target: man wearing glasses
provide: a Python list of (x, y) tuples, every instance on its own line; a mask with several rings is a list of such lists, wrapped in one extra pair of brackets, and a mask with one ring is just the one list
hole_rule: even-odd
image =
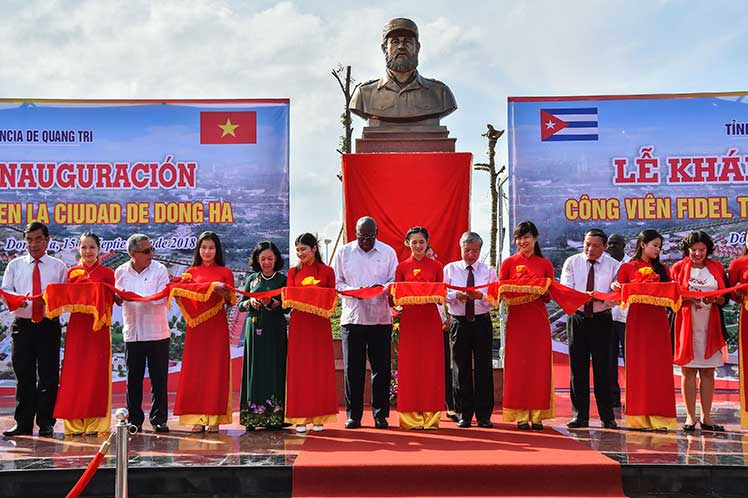
[[(150, 423), (156, 432), (169, 432), (167, 422), (168, 414), (167, 387), (170, 332), (166, 314), (167, 304), (166, 299), (152, 302), (135, 302), (131, 301), (123, 303), (123, 326), (127, 371), (127, 387), (126, 392), (129, 420), (141, 433), (144, 420), (144, 413), (142, 408), (143, 384), (146, 362), (151, 383), (152, 404), (149, 416)], [(118, 289), (133, 292), (143, 296), (148, 296), (159, 292), (165, 288), (169, 281), (168, 271), (164, 265), (153, 260), (154, 252), (148, 236), (143, 234), (133, 234), (128, 238), (127, 247), (131, 259), (117, 268), (115, 272), (115, 285)]]
[[(363, 411), (364, 387), (367, 351), (371, 367), (372, 409), (376, 428), (386, 428), (389, 413), (390, 363), (390, 347), (392, 330), (390, 310), (386, 294), (370, 299), (359, 299), (342, 296), (341, 335), (344, 360), (344, 380), (347, 415), (346, 429), (360, 428)], [(346, 290), (382, 286), (394, 281), (397, 259), (395, 252), (391, 247), (377, 240), (377, 225), (372, 217), (361, 217), (356, 224), (356, 240), (345, 245), (336, 254), (333, 262), (337, 289)]]

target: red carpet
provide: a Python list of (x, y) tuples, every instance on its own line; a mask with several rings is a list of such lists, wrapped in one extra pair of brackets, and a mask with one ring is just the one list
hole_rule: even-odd
[[(343, 411), (339, 416), (339, 422), (320, 433), (309, 432), (293, 467), (293, 497), (428, 497), (445, 496), (486, 497), (490, 496), (597, 497), (623, 496), (619, 464), (549, 428), (541, 432), (520, 432), (515, 425), (499, 423), (492, 429), (459, 429), (445, 418), (439, 431), (403, 431), (397, 428), (397, 413), (390, 417), (391, 428), (387, 430), (373, 430), (371, 415), (364, 418), (364, 429), (346, 430), (341, 427), (346, 415)], [(494, 415), (494, 422), (501, 417)]]

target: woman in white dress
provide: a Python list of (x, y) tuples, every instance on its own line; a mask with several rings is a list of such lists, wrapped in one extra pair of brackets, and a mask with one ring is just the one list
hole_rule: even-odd
[[(681, 387), (687, 414), (683, 432), (693, 432), (696, 427), (696, 412), (697, 374), (700, 380), (699, 390), (701, 406), (701, 419), (699, 423), (702, 430), (721, 432), (725, 430), (723, 426), (713, 423), (710, 415), (714, 392), (715, 368), (723, 365), (723, 351), (725, 347), (724, 326), (720, 309), (727, 303), (727, 296), (718, 296), (699, 299), (684, 298), (682, 307), (675, 317), (675, 346), (674, 363), (682, 367), (682, 382)], [(673, 280), (679, 284), (683, 290), (708, 292), (727, 287), (727, 279), (723, 265), (708, 256), (714, 251), (714, 243), (709, 235), (702, 231), (693, 231), (680, 242), (680, 247), (684, 254), (684, 259), (676, 263), (672, 268)]]

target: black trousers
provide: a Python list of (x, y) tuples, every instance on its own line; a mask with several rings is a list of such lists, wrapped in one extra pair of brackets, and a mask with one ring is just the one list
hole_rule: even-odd
[(573, 417), (580, 420), (589, 420), (590, 391), (589, 369), (591, 357), (594, 380), (594, 390), (598, 412), (601, 420), (606, 421), (614, 420), (614, 415), (611, 404), (610, 379), (612, 316), (610, 311), (604, 311), (587, 318), (580, 312), (574, 313), (569, 320), (569, 331), (568, 338), (571, 373), (570, 385), (571, 389), (572, 413)]
[(455, 405), (453, 392), (452, 356), (449, 331), (444, 331), (444, 348), (445, 370), (445, 390), (446, 406), (448, 411), (453, 412), (455, 411)]
[(16, 318), (12, 326), (12, 363), (17, 382), (16, 393), (16, 406), (14, 417), (19, 428), (26, 430), (32, 430), (35, 418), (38, 427), (51, 426), (56, 422), (53, 416), (59, 382), (60, 347), (61, 341), (61, 327), (58, 319), (44, 319), (37, 324), (28, 319)]
[(145, 417), (142, 407), (143, 393), (143, 381), (147, 364), (151, 385), (152, 403), (149, 415), (149, 419), (152, 425), (167, 423), (168, 416), (168, 400), (167, 393), (169, 348), (170, 338), (152, 341), (134, 341), (125, 343), (125, 354), (127, 370), (127, 382), (126, 397), (130, 423), (136, 425), (142, 425)]
[(492, 348), (492, 326), (489, 313), (476, 316), (474, 321), (469, 321), (461, 316), (452, 316), (450, 326), (450, 339), (452, 348), (453, 368), (453, 391), (456, 413), (464, 420), (471, 420), (474, 414), (477, 420), (490, 420), (494, 404), (493, 383)]
[(389, 417), (389, 397), (391, 377), (391, 337), (392, 329), (391, 325), (367, 325), (347, 324), (341, 326), (341, 334), (344, 362), (344, 383), (346, 410), (349, 419), (360, 421), (363, 413), (364, 389), (367, 351), (371, 370), (372, 413), (376, 417)]
[(611, 340), (611, 367), (610, 371), (611, 389), (611, 400), (620, 405), (621, 396), (621, 392), (618, 380), (618, 362), (619, 352), (625, 359), (625, 332), (626, 326), (625, 322), (613, 321), (612, 324), (613, 330)]

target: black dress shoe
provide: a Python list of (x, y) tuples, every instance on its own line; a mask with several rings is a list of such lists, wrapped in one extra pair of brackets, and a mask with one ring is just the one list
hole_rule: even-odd
[(606, 421), (602, 421), (602, 424), (603, 428), (610, 429), (615, 429), (619, 428), (615, 420), (608, 420)]
[(3, 436), (10, 437), (24, 435), (32, 435), (32, 430), (28, 429), (24, 429), (16, 425), (10, 429), (3, 432)]
[(161, 424), (156, 424), (152, 426), (155, 432), (160, 433), (167, 433), (169, 432), (169, 428), (167, 424), (165, 423), (159, 423)]
[(352, 419), (348, 419), (343, 426), (347, 429), (356, 429), (361, 427), (361, 425), (360, 421)]
[(380, 429), (384, 429), (388, 427), (389, 426), (388, 422), (386, 418), (382, 416), (377, 416), (379, 417), (374, 417), (375, 424), (375, 428)]
[(542, 422), (532, 422), (531, 426), (532, 430), (540, 431), (544, 429), (544, 426)]
[(574, 418), (566, 424), (568, 428), (573, 428), (571, 429), (580, 428), (584, 428), (588, 427), (589, 423), (588, 420), (583, 420), (575, 418)]
[(54, 432), (54, 429), (52, 425), (47, 425), (49, 426), (41, 426), (39, 429), (39, 436), (43, 436), (45, 437), (52, 436)]
[(471, 421), (466, 419), (460, 419), (457, 424), (458, 427), (463, 428), (467, 428), (471, 427)]
[(477, 425), (482, 428), (493, 428), (493, 424), (490, 420), (484, 419), (482, 420), (478, 420)]
[(717, 424), (704, 424), (703, 422), (699, 422), (700, 428), (701, 426), (702, 431), (707, 430), (705, 431), (720, 432), (725, 432), (725, 427), (721, 425)]
[(459, 416), (455, 413), (451, 412), (447, 412), (446, 415), (449, 419), (455, 422), (459, 422)]
[(517, 428), (520, 430), (530, 430), (530, 426), (529, 422), (525, 421), (523, 421), (517, 423)]

